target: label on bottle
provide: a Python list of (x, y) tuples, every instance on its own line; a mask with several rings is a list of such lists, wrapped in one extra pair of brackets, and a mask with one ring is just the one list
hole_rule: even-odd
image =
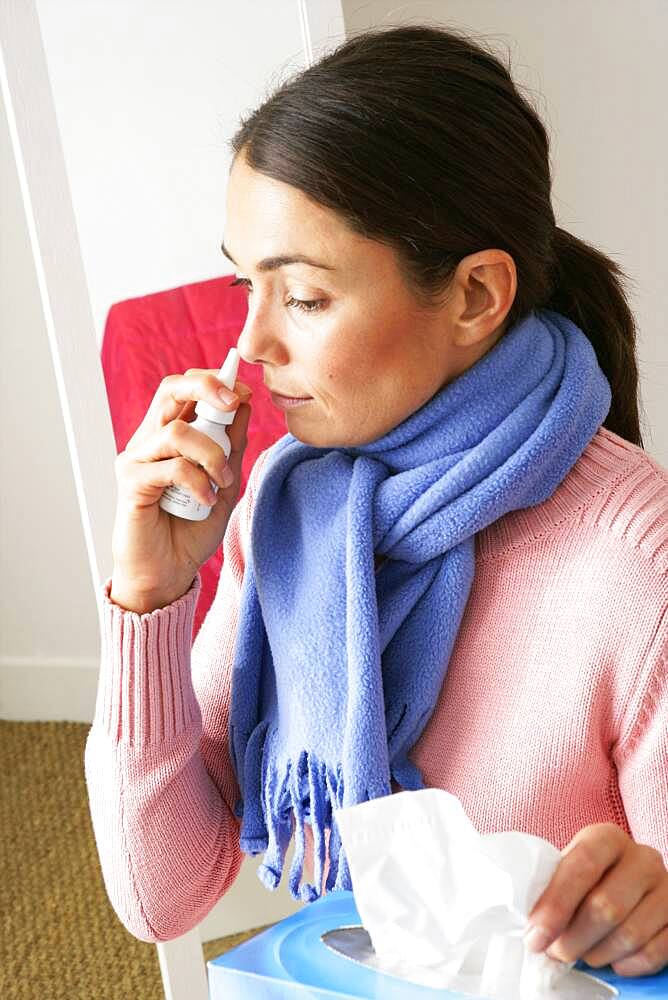
[(168, 500), (176, 506), (184, 508), (194, 505), (197, 510), (204, 509), (204, 505), (194, 498), (182, 488), (176, 484), (172, 484), (163, 491), (162, 497)]

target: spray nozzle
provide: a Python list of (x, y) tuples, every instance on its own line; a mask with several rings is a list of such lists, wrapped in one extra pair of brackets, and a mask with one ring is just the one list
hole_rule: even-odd
[[(228, 389), (233, 390), (236, 382), (240, 358), (239, 353), (236, 347), (231, 347), (226, 358), (218, 373), (218, 377)], [(224, 412), (216, 408), (205, 401), (199, 400), (195, 407), (196, 414), (208, 420), (221, 424), (231, 424), (236, 416), (236, 410)]]
[(240, 358), (239, 353), (237, 348), (233, 347), (229, 351), (224, 363), (219, 372), (218, 377), (228, 389), (233, 390), (236, 382)]

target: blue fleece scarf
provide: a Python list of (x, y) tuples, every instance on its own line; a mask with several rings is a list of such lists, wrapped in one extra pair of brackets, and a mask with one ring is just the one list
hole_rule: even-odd
[[(330, 828), (328, 890), (353, 888), (335, 817), (336, 809), (391, 793), (391, 778), (410, 791), (424, 787), (421, 771), (407, 758), (435, 708), (473, 581), (476, 533), (510, 511), (545, 502), (570, 470), (608, 414), (612, 390), (583, 331), (561, 313), (538, 309), (510, 328), (487, 354), (380, 439), (354, 447), (313, 447), (286, 433), (270, 449), (256, 496), (240, 604), (230, 707), (230, 750), (242, 798), (236, 804), (242, 850), (249, 854), (266, 853), (257, 875), (270, 890), (279, 883), (294, 824), (295, 852), (288, 883), (293, 898), (311, 901), (320, 895), (325, 863), (325, 828)], [(311, 823), (314, 839), (314, 884), (299, 884), (304, 864), (304, 821)], [(389, 557), (375, 575), (374, 552)]]

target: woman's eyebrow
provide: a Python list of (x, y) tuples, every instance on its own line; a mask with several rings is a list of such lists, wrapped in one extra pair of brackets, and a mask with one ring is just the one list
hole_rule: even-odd
[[(331, 265), (321, 262), (302, 254), (287, 254), (285, 255), (274, 256), (263, 259), (259, 262), (256, 269), (261, 272), (271, 271), (292, 263), (302, 263), (317, 268), (335, 271), (336, 269)], [(221, 252), (237, 266), (237, 263), (223, 242), (221, 245)]]

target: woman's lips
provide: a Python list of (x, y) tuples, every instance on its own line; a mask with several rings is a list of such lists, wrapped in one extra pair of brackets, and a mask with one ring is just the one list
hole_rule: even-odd
[(290, 397), (270, 391), (271, 398), (275, 405), (282, 409), (290, 409), (304, 405), (312, 400), (312, 397)]

